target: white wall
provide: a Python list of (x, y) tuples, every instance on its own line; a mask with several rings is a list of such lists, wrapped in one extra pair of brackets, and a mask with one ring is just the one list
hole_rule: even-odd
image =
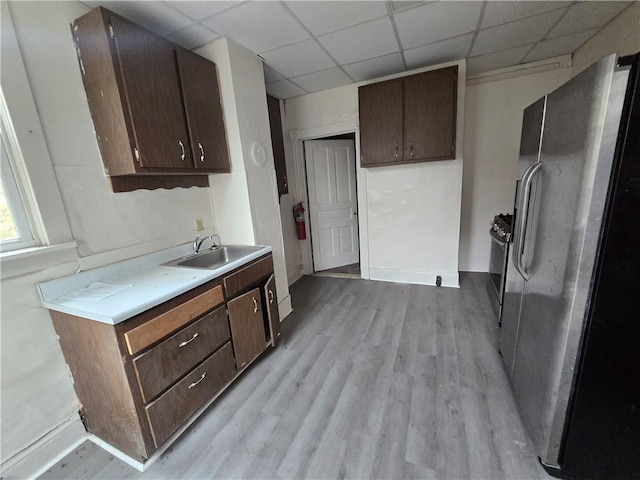
[(232, 161), (232, 175), (219, 176), (212, 185), (212, 192), (221, 234), (225, 240), (233, 235), (243, 243), (269, 244), (272, 248), (280, 317), (284, 318), (292, 311), (288, 287), (282, 229), (278, 202), (275, 169), (272, 150), (262, 62), (256, 55), (227, 38), (223, 38), (196, 51), (217, 63), (227, 128), (230, 141), (230, 154)]
[(513, 213), (513, 206), (523, 110), (537, 99), (555, 89), (570, 78), (572, 68), (562, 68), (540, 73), (520, 75), (515, 77), (497, 80), (487, 77), (480, 81), (468, 81), (465, 114), (465, 159), (463, 179), (462, 213), (460, 237), (460, 271), (488, 271), (490, 250), (489, 223), (497, 213)]
[[(362, 264), (368, 264), (369, 279), (434, 284), (437, 275), (442, 276), (443, 286), (458, 286), (458, 250), (462, 173), (462, 110), (464, 106), (464, 81), (458, 84), (459, 97), (463, 100), (459, 102), (458, 143), (456, 150), (459, 156), (454, 160), (362, 169), (358, 166), (359, 213), (361, 245)], [(358, 110), (358, 83), (290, 99), (285, 102), (285, 114), (283, 120), (285, 136), (292, 131), (304, 140), (309, 134), (323, 130), (331, 134), (344, 132), (350, 124), (357, 128)], [(290, 164), (300, 181), (304, 174), (303, 161), (296, 145), (299, 139), (294, 139), (294, 143), (287, 146), (285, 152), (288, 158), (288, 175), (291, 180)], [(291, 203), (305, 199), (299, 188), (293, 195), (286, 198), (287, 206), (282, 213), (286, 217)], [(298, 253), (298, 246), (288, 241), (288, 256), (298, 259), (304, 252)], [(459, 66), (461, 78), (464, 79), (464, 61)], [(290, 231), (293, 223), (283, 222)], [(285, 238), (291, 238), (291, 231), (285, 233)], [(367, 276), (367, 269), (362, 268), (363, 276)], [(422, 69), (407, 74), (426, 70)]]
[[(219, 233), (223, 241), (245, 243), (259, 242), (273, 245), (279, 295), (289, 300), (272, 156), (268, 152), (271, 169), (248, 174), (243, 163), (252, 140), (262, 143), (267, 151), (271, 151), (262, 66), (256, 55), (230, 50), (229, 60), (219, 68), (220, 76), (239, 83), (222, 93), (225, 112), (234, 173), (230, 175), (211, 176), (212, 189), (198, 188), (144, 191), (113, 194), (105, 178), (69, 27), (70, 23), (90, 9), (79, 2), (10, 2), (9, 7), (35, 106), (64, 206), (63, 221), (68, 222), (73, 238), (78, 244), (78, 253), (48, 261), (51, 266), (32, 273), (2, 276), (2, 349), (0, 385), (2, 390), (1, 441), (2, 478), (23, 478), (31, 475), (64, 450), (83, 438), (84, 433), (77, 415), (78, 406), (70, 378), (47, 311), (40, 306), (35, 284), (43, 281), (161, 249), (192, 240), (196, 235), (194, 219), (202, 218), (206, 229), (204, 234)], [(247, 123), (247, 114), (258, 111), (255, 122)], [(245, 99), (239, 98), (248, 93), (243, 88), (251, 88), (253, 93)], [(236, 75), (253, 77), (242, 81), (232, 75)], [(24, 161), (31, 166), (35, 159), (27, 157)], [(221, 220), (216, 224), (214, 210)]]
[(622, 55), (628, 55), (640, 52), (640, 2), (634, 1), (630, 6), (622, 12), (610, 23), (575, 52), (573, 56), (573, 63), (572, 76), (574, 76), (601, 58), (609, 54), (614, 53)]
[[(33, 273), (2, 279), (2, 414), (2, 470), (12, 467), (8, 475), (32, 475), (34, 466), (39, 466), (83, 435), (76, 413), (78, 406), (69, 376), (47, 311), (40, 306), (35, 284), (42, 281), (74, 273), (79, 267), (88, 268), (182, 243), (195, 237), (194, 218), (202, 218), (210, 231), (215, 228), (209, 189), (199, 188), (146, 191), (113, 194), (105, 177), (68, 24), (90, 9), (77, 2), (11, 2), (9, 7), (31, 91), (66, 212), (66, 217), (78, 246), (78, 260)], [(27, 156), (24, 161), (29, 164), (35, 161)], [(64, 439), (56, 444), (55, 435)], [(24, 137), (28, 132), (18, 132)]]

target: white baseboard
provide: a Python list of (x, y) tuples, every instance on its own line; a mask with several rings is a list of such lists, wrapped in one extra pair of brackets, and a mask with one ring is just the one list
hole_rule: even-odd
[(2, 480), (14, 479), (37, 478), (85, 441), (89, 437), (77, 415), (76, 417), (58, 426), (25, 449), (2, 463)]
[(370, 280), (386, 281), (390, 282), (429, 285), (435, 286), (437, 276), (441, 276), (441, 286), (455, 288), (459, 288), (459, 272), (411, 272), (373, 268), (370, 268)]
[(278, 305), (280, 320), (281, 321), (285, 318), (293, 311), (291, 301), (291, 296), (287, 294), (287, 297), (281, 301), (280, 301)]
[(288, 280), (288, 285), (290, 286), (294, 284), (297, 281), (304, 276), (303, 268), (304, 267), (300, 266), (295, 269), (295, 270), (287, 272)]

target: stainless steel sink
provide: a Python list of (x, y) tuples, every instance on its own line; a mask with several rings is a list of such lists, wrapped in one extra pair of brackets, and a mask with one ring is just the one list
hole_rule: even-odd
[(189, 257), (178, 259), (164, 264), (168, 266), (190, 267), (208, 269), (215, 269), (221, 267), (258, 251), (264, 247), (259, 246), (221, 246), (214, 249), (205, 251)]

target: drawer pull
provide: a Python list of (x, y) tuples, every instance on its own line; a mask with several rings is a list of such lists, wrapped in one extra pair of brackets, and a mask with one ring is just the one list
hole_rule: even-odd
[(257, 313), (258, 309), (257, 301), (256, 301), (255, 297), (252, 297), (252, 298), (254, 305), (254, 313)]
[(203, 381), (206, 376), (206, 372), (204, 372), (198, 380), (192, 383), (188, 386), (188, 389), (190, 389), (196, 386), (201, 382)]
[(200, 161), (203, 162), (204, 162), (205, 158), (205, 154), (203, 146), (199, 141), (198, 145), (200, 152)]
[(274, 295), (272, 290), (270, 289), (268, 290), (270, 298), (270, 303), (272, 304), (274, 300)]
[(190, 340), (184, 341), (179, 344), (179, 347), (183, 347), (187, 345), (197, 338), (199, 334), (196, 332)]

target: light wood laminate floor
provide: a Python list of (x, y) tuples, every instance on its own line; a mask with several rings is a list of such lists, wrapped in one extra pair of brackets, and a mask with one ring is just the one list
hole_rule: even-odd
[(549, 478), (538, 464), (530, 440), (519, 417), (497, 349), (498, 328), (485, 285), (485, 274), (462, 274), (460, 289), (455, 289), (316, 276), (304, 277), (291, 288), (294, 311), (283, 323), (282, 343), (247, 370), (161, 458), (142, 474), (87, 441), (40, 477), (96, 479), (117, 478), (258, 478), (511, 479)]

